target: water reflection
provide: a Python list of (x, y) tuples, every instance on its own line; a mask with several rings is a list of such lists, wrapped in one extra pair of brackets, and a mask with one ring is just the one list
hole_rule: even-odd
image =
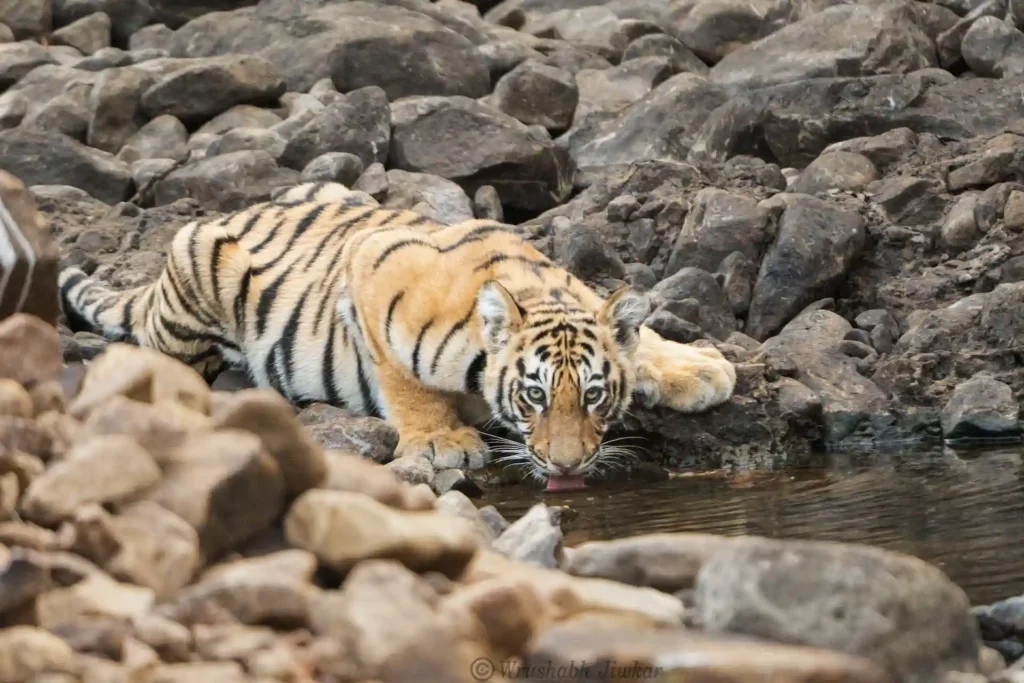
[(818, 468), (785, 473), (718, 475), (678, 478), (666, 482), (595, 487), (578, 493), (549, 494), (532, 487), (507, 487), (489, 490), (481, 504), (493, 504), (512, 520), (538, 501), (571, 507), (576, 513), (565, 527), (568, 546), (595, 539), (609, 539), (642, 533), (688, 531), (869, 543), (917, 555), (938, 565), (968, 593), (974, 605), (1024, 593), (1024, 488), (1022, 477), (1024, 450), (1018, 446), (981, 452), (954, 451), (948, 448), (932, 452), (896, 453), (872, 456), (835, 454), (821, 456), (823, 464)]

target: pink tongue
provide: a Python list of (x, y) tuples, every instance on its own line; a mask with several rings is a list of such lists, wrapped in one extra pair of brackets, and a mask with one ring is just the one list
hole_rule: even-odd
[(548, 480), (546, 490), (551, 491), (571, 491), (585, 488), (584, 477), (581, 475), (551, 475)]

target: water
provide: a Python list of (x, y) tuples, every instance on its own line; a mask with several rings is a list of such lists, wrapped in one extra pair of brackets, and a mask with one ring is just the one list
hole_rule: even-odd
[(493, 504), (512, 521), (538, 501), (572, 508), (564, 527), (567, 545), (655, 532), (698, 532), (866, 543), (912, 554), (935, 563), (966, 591), (973, 604), (984, 604), (1024, 592), (1024, 448), (1018, 446), (975, 452), (946, 450), (866, 456), (823, 455), (821, 467), (791, 472), (735, 475), (720, 473), (681, 477), (650, 484), (631, 483), (597, 486), (571, 493), (547, 493), (534, 484), (489, 489), (480, 504)]

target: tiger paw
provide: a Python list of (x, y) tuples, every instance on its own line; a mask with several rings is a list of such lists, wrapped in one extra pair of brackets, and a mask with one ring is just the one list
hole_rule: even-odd
[(430, 461), (437, 470), (456, 468), (476, 469), (484, 466), (488, 459), (488, 448), (476, 430), (469, 427), (463, 427), (453, 430), (445, 430), (428, 434), (403, 435), (396, 451), (396, 457), (421, 456)]

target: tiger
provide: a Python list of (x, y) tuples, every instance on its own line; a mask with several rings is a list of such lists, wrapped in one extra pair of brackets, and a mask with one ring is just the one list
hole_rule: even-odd
[(730, 400), (736, 384), (736, 368), (716, 349), (669, 342), (643, 323), (652, 310), (648, 294), (626, 284), (605, 298), (535, 248), (514, 226), (482, 218), (449, 225), (409, 210), (379, 206), (374, 199), (336, 183), (302, 183), (269, 200), (215, 219), (197, 220), (182, 227), (171, 240), (163, 271), (153, 283), (118, 292), (73, 266), (63, 268), (58, 279), (62, 309), (71, 330), (91, 330), (113, 340), (152, 348), (192, 366), (209, 382), (227, 367), (243, 368), (255, 386), (272, 388), (296, 405), (321, 402), (387, 420), (399, 432), (395, 458), (423, 456), (437, 469), (484, 467), (492, 455), (479, 431), (463, 422), (460, 400), (477, 400), (495, 422), (520, 435), (509, 455), (552, 488), (585, 486), (584, 479), (616, 451), (604, 444), (606, 432), (636, 403), (690, 413), (705, 411)]

